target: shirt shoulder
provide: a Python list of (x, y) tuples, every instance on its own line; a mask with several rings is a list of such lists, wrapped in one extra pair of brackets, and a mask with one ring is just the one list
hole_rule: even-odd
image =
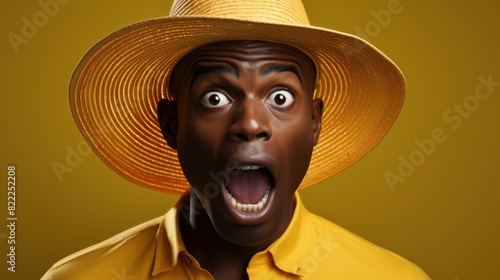
[(308, 215), (308, 220), (310, 224), (310, 231), (309, 238), (312, 245), (307, 259), (303, 262), (303, 266), (304, 273), (314, 275), (311, 279), (319, 279), (323, 276), (334, 275), (341, 279), (414, 279), (419, 280), (430, 279), (418, 266), (398, 255), (386, 249), (380, 247), (325, 219), (309, 212)]
[(56, 262), (46, 273), (41, 280), (69, 279), (73, 280), (80, 279), (122, 279), (126, 276), (152, 272), (151, 268), (155, 255), (157, 235), (165, 217), (163, 216), (151, 220), (120, 233), (104, 241), (84, 249)]

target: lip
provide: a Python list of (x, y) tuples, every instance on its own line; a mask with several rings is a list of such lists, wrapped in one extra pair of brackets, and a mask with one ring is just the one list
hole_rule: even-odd
[(234, 219), (236, 223), (246, 225), (256, 225), (262, 223), (268, 219), (271, 214), (275, 199), (276, 181), (274, 170), (275, 165), (273, 160), (267, 157), (261, 157), (251, 156), (252, 160), (249, 161), (249, 157), (245, 157), (246, 160), (238, 160), (238, 158), (233, 158), (232, 161), (239, 163), (228, 173), (230, 174), (236, 172), (237, 168), (244, 166), (258, 166), (266, 169), (270, 173), (271, 179), (271, 183), (269, 195), (266, 204), (259, 210), (252, 212), (241, 211), (232, 206), (232, 204), (228, 196), (228, 191), (225, 186), (221, 186), (223, 201), (228, 214)]

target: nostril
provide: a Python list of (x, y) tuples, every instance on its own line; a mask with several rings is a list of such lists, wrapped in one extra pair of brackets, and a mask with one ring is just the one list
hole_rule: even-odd
[(241, 133), (236, 133), (236, 138), (243, 141), (247, 141), (249, 140), (247, 136), (245, 134)]
[(258, 133), (255, 137), (259, 139), (260, 138), (268, 138), (268, 136), (266, 132), (262, 132)]
[(264, 132), (257, 133), (255, 136), (248, 135), (244, 133), (240, 132), (235, 134), (236, 138), (241, 141), (250, 141), (253, 139), (268, 139), (268, 133)]

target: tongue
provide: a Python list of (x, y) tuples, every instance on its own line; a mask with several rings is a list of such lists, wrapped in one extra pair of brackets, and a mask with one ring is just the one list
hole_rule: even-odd
[(268, 186), (270, 186), (270, 181), (269, 174), (263, 169), (256, 170), (240, 171), (237, 175), (231, 176), (227, 189), (239, 203), (246, 204), (257, 204), (265, 194)]

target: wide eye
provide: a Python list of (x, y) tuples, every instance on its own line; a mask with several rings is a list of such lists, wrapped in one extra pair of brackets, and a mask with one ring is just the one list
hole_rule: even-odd
[(202, 96), (201, 103), (205, 106), (209, 108), (217, 108), (222, 107), (230, 103), (229, 99), (225, 94), (218, 91), (211, 91), (206, 93)]
[(292, 105), (294, 101), (294, 97), (292, 93), (290, 91), (281, 89), (274, 92), (270, 95), (266, 101), (266, 102), (274, 107), (279, 108), (286, 108)]

